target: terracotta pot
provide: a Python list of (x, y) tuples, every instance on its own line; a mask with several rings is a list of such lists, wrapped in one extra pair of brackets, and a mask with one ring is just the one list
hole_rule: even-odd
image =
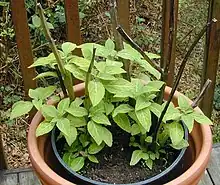
[[(37, 126), (41, 122), (43, 118), (39, 111), (34, 117), (30, 125), (28, 136), (28, 148), (33, 169), (34, 169), (37, 175), (41, 181), (43, 185), (73, 185), (75, 184), (61, 177), (62, 173), (62, 170), (59, 171), (59, 166), (53, 164), (58, 164), (51, 149), (50, 137), (47, 135), (36, 138), (35, 134)], [(177, 178), (166, 184), (167, 185), (196, 185), (200, 181), (207, 166), (210, 157), (212, 146), (212, 136), (211, 131), (209, 126), (204, 124), (202, 125), (196, 123), (190, 137), (190, 152), (187, 157), (190, 157), (193, 162), (187, 170), (181, 175)], [(80, 96), (84, 95), (84, 84), (77, 84), (74, 88), (76, 96)], [(173, 102), (176, 106), (177, 102), (177, 99), (180, 94), (179, 92), (176, 92), (173, 99)], [(165, 94), (165, 98), (166, 100), (172, 88), (166, 87)], [(200, 108), (196, 108), (197, 112), (201, 112)], [(52, 171), (51, 166), (54, 166)]]

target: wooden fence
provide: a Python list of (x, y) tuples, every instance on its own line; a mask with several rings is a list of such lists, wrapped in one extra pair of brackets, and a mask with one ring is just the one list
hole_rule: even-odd
[[(209, 0), (209, 13), (207, 21), (208, 23), (215, 17), (218, 21), (207, 29), (205, 51), (204, 57), (203, 74), (201, 81), (201, 86), (205, 83), (206, 79), (210, 78), (213, 82), (204, 99), (201, 104), (201, 107), (207, 116), (211, 116), (214, 92), (220, 46), (220, 15), (218, 12), (220, 9), (220, 4), (219, 0)], [(35, 70), (26, 68), (33, 63), (33, 54), (30, 39), (30, 34), (28, 26), (26, 9), (24, 0), (11, 0), (12, 15), (16, 37), (17, 45), (20, 61), (21, 68), (24, 84), (25, 93), (27, 94), (29, 89), (36, 87), (36, 82), (32, 80), (35, 76)], [(163, 22), (161, 44), (161, 54), (162, 52), (161, 63), (162, 68), (166, 63), (170, 62), (170, 66), (167, 84), (172, 85), (174, 77), (176, 42), (177, 27), (178, 7), (179, 0), (162, 0), (163, 6), (162, 18)], [(67, 27), (67, 40), (79, 44), (81, 43), (80, 23), (78, 5), (78, 0), (64, 0), (65, 4), (65, 11)], [(129, 34), (130, 27), (129, 18), (129, 0), (117, 0), (117, 7), (119, 19), (119, 22)], [(4, 157), (1, 153), (2, 148), (0, 147), (0, 169), (6, 167), (3, 158)]]

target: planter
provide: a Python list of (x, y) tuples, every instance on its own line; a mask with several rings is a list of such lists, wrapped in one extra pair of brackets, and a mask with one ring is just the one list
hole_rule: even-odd
[[(67, 180), (66, 179), (71, 179), (72, 177), (65, 173), (62, 166), (58, 165), (59, 164), (52, 150), (50, 139), (50, 135), (42, 136), (38, 138), (35, 137), (35, 132), (38, 125), (42, 120), (43, 118), (40, 112), (38, 112), (33, 119), (31, 123), (28, 135), (28, 146), (31, 162), (33, 167), (41, 181), (45, 185), (71, 185), (75, 184)], [(190, 164), (187, 170), (178, 177), (166, 184), (167, 185), (196, 185), (202, 177), (209, 160), (212, 146), (212, 138), (211, 131), (208, 125), (195, 124), (194, 128), (189, 139), (190, 146), (187, 150), (185, 159), (188, 159), (187, 164)], [(84, 93), (84, 84), (79, 84), (74, 87), (77, 96), (82, 96)], [(167, 99), (171, 89), (167, 86), (165, 95), (165, 99)], [(180, 93), (176, 92), (174, 96), (173, 103), (176, 104), (177, 102), (177, 98)], [(83, 184), (76, 179), (76, 184)], [(196, 111), (201, 111), (198, 107)], [(60, 176), (65, 176), (66, 180), (63, 178)], [(88, 182), (84, 184), (89, 184)]]

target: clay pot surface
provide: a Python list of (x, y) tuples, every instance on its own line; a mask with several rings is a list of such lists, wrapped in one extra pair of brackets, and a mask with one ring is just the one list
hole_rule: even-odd
[[(63, 178), (50, 168), (51, 165), (57, 164), (54, 156), (52, 152), (50, 140), (49, 135), (46, 135), (36, 138), (35, 133), (37, 127), (43, 118), (41, 113), (37, 112), (32, 121), (29, 128), (28, 137), (28, 148), (31, 162), (32, 166), (43, 185), (73, 185), (75, 184)], [(185, 171), (182, 175), (168, 183), (165, 185), (195, 185), (199, 182), (202, 177), (207, 166), (209, 161), (212, 148), (212, 136), (210, 126), (205, 124), (201, 125), (196, 123), (193, 130), (191, 134), (191, 138), (190, 143), (191, 152), (189, 157), (195, 158), (193, 163), (189, 169)], [(84, 84), (79, 84), (73, 87), (77, 97), (78, 96), (84, 96)], [(165, 99), (167, 99), (171, 90), (170, 86), (165, 88)], [(182, 93), (176, 92), (173, 99), (173, 103), (177, 106), (177, 97)], [(59, 170), (59, 166), (57, 166), (57, 172), (63, 174)], [(201, 112), (200, 108), (196, 108), (197, 112)], [(191, 103), (191, 100), (188, 101)], [(53, 102), (49, 102), (50, 104)]]

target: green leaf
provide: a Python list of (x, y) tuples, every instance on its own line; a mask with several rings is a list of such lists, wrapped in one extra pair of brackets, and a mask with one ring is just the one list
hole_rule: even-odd
[(114, 122), (117, 123), (118, 126), (122, 129), (129, 133), (131, 132), (131, 125), (129, 120), (126, 114), (117, 114), (117, 116), (113, 117)]
[(128, 81), (124, 79), (120, 78), (114, 81), (103, 81), (103, 84), (106, 90), (109, 91), (109, 92), (114, 94), (122, 92), (126, 90), (127, 91), (132, 91), (133, 87), (131, 83)]
[(189, 102), (184, 96), (180, 95), (178, 98), (178, 104), (181, 110), (185, 111), (189, 109), (193, 109), (192, 108)]
[(89, 111), (90, 115), (88, 116), (93, 116), (99, 113), (104, 113), (105, 112), (104, 103), (102, 100), (99, 104), (93, 107), (91, 107)]
[(201, 124), (205, 124), (212, 125), (212, 121), (206, 116), (204, 114), (196, 112), (195, 110), (191, 115), (193, 116), (196, 121), (197, 122)]
[(77, 128), (78, 127), (82, 127), (87, 125), (87, 123), (84, 117), (75, 117), (69, 114), (67, 117), (67, 119), (71, 120), (70, 121), (70, 124), (75, 127)]
[(155, 79), (160, 79), (161, 74), (160, 73), (159, 71), (158, 71), (153, 67), (145, 60), (141, 59), (137, 59), (139, 60), (134, 61), (146, 70), (146, 71), (155, 77), (157, 78)]
[(40, 110), (43, 104), (43, 101), (42, 100), (38, 100), (34, 99), (33, 98), (32, 103), (38, 111), (39, 110)]
[(161, 105), (156, 103), (152, 103), (149, 108), (151, 112), (152, 111), (157, 117), (160, 117), (162, 110), (162, 106)]
[(54, 122), (50, 122), (45, 121), (41, 122), (38, 126), (36, 130), (36, 137), (39, 137), (40, 136), (48, 133), (54, 128), (55, 124)]
[(75, 46), (77, 45), (70, 42), (66, 42), (64, 43), (63, 43), (61, 47), (62, 47), (62, 51), (63, 51), (65, 55), (67, 55), (72, 52), (72, 51), (76, 49), (77, 46)]
[(182, 140), (184, 136), (184, 132), (183, 128), (181, 124), (177, 122), (172, 122), (174, 123), (167, 124), (166, 127), (168, 129), (169, 133), (169, 135), (171, 139), (173, 145), (177, 145)]
[(96, 115), (92, 116), (92, 120), (95, 122), (99, 124), (110, 125), (111, 125), (111, 124), (107, 116), (102, 113), (98, 113), (100, 114), (94, 114)]
[(70, 127), (68, 131), (68, 134), (64, 134), (64, 136), (69, 146), (71, 146), (76, 139), (77, 137), (77, 129), (75, 127), (71, 126)]
[(89, 154), (97, 154), (98, 153), (104, 148), (105, 144), (103, 141), (100, 145), (98, 145), (95, 143), (93, 143), (89, 146), (88, 151)]
[(140, 123), (135, 113), (135, 111), (130, 112), (128, 113), (129, 117), (133, 119), (138, 125), (142, 134), (146, 134), (146, 130)]
[(90, 136), (88, 134), (82, 133), (84, 134), (80, 134), (79, 139), (83, 147), (87, 147), (90, 143)]
[(86, 72), (80, 69), (74, 64), (67, 64), (63, 67), (65, 67), (65, 69), (72, 73), (72, 75), (76, 78), (80, 80), (85, 81), (86, 76)]
[(86, 109), (82, 107), (71, 107), (65, 110), (67, 111), (67, 112), (76, 117), (82, 117), (88, 115), (88, 113)]
[(34, 99), (39, 99), (43, 100), (47, 98), (53, 94), (56, 89), (56, 86), (47, 86), (49, 87), (42, 88), (42, 87), (34, 89), (30, 89), (29, 92), (29, 97), (33, 98)]
[(149, 137), (146, 137), (145, 142), (150, 143), (152, 143), (153, 138), (151, 136), (147, 136)]
[(66, 99), (62, 99), (58, 104), (57, 109), (61, 116), (62, 115), (66, 112), (67, 107), (68, 108), (69, 108), (70, 100), (69, 98), (64, 98)]
[(59, 102), (61, 98), (60, 97), (59, 95), (54, 95), (50, 97), (50, 99), (54, 104), (55, 102), (55, 104)]
[(99, 63), (95, 64), (95, 66), (98, 70), (99, 72), (104, 73), (110, 74), (113, 75), (117, 74), (126, 73), (126, 71), (120, 67), (116, 66), (110, 66), (105, 63), (107, 62), (97, 62)]
[(98, 159), (93, 155), (88, 155), (88, 159), (92, 162), (95, 163), (99, 163)]
[(147, 83), (146, 87), (150, 87), (149, 88), (151, 87), (159, 90), (159, 89), (163, 88), (162, 87), (165, 83), (163, 81), (155, 80), (156, 81), (151, 81)]
[(156, 155), (152, 152), (149, 152), (149, 155), (150, 159), (155, 160), (156, 159)]
[(103, 80), (116, 80), (116, 79), (113, 75), (105, 73), (102, 73), (100, 71), (96, 77)]
[(113, 142), (112, 134), (107, 128), (103, 127), (102, 128), (102, 132), (101, 133), (103, 141), (110, 147), (112, 146)]
[(83, 100), (80, 98), (76, 97), (74, 101), (71, 103), (70, 107), (78, 107), (83, 104)]
[(73, 159), (70, 166), (72, 170), (77, 172), (78, 171), (82, 169), (84, 165), (84, 161), (85, 161), (84, 157), (78, 157), (74, 159)]
[(113, 41), (109, 38), (105, 43), (105, 48), (110, 51), (114, 50), (115, 49), (115, 45)]
[[(164, 122), (170, 120), (176, 120), (180, 119), (181, 114), (179, 110), (178, 109), (174, 107), (173, 103), (170, 103), (170, 104), (165, 115), (163, 119)], [(166, 103), (165, 102), (162, 106), (164, 109), (164, 107)]]
[(95, 106), (99, 104), (100, 102), (104, 97), (105, 93), (105, 89), (101, 82), (100, 82), (93, 80), (94, 81), (90, 81), (88, 85), (89, 96), (93, 106)]
[(58, 112), (56, 108), (54, 107), (56, 106), (50, 105), (43, 105), (41, 109), (41, 111), (43, 115), (46, 119), (49, 119), (58, 117)]
[(130, 166), (133, 166), (137, 164), (142, 158), (142, 154), (143, 154), (142, 150), (137, 150), (133, 151), (130, 163)]
[(146, 99), (144, 96), (138, 96), (136, 101), (135, 110), (136, 111), (138, 111), (148, 107), (151, 105), (151, 102), (146, 102), (145, 98)]
[(105, 102), (104, 104), (106, 115), (109, 115), (114, 109), (114, 105), (111, 103), (109, 103)]
[(170, 146), (177, 150), (179, 150), (185, 148), (189, 146), (189, 143), (185, 140), (184, 139), (182, 140), (177, 144), (175, 145), (171, 144)]
[(131, 128), (131, 135), (133, 136), (138, 134), (142, 132), (141, 131), (140, 128), (138, 124), (133, 124)]
[(61, 132), (65, 135), (68, 135), (69, 132), (68, 131), (70, 128), (71, 127), (70, 122), (67, 118), (62, 118), (57, 120), (57, 124), (56, 125)]
[(51, 72), (49, 71), (47, 72), (41, 73), (36, 76), (33, 80), (40, 79), (38, 78), (52, 77), (58, 77), (56, 73), (55, 72)]
[(102, 135), (102, 130), (103, 130), (101, 125), (99, 125), (92, 121), (88, 121), (90, 122), (88, 123), (87, 128), (89, 133), (98, 145), (100, 145), (102, 143), (103, 139), (101, 133)]
[(114, 117), (121, 113), (127, 113), (134, 110), (134, 108), (127, 104), (122, 104), (118, 106), (118, 108), (117, 106), (113, 112), (112, 116)]
[(69, 166), (70, 166), (73, 159), (77, 157), (78, 156), (76, 156), (71, 153), (64, 153), (63, 157), (62, 158), (65, 163)]
[(192, 130), (194, 125), (194, 119), (192, 115), (190, 114), (186, 114), (188, 115), (183, 115), (182, 114), (181, 119), (187, 127), (189, 131), (190, 134)]
[(119, 61), (115, 61), (108, 59), (106, 59), (106, 65), (108, 66), (112, 66), (119, 67), (119, 68), (123, 67), (123, 63)]
[(12, 106), (12, 110), (10, 115), (10, 119), (13, 119), (21, 116), (26, 114), (30, 112), (33, 107), (33, 104), (31, 102), (27, 101), (19, 101), (17, 102)]
[(144, 84), (143, 83), (140, 79), (133, 79), (132, 77), (131, 82), (134, 88), (134, 92), (135, 96), (139, 96), (142, 92), (143, 94), (142, 90), (143, 91)]
[(53, 23), (52, 25), (50, 22), (49, 22), (47, 22), (48, 29), (54, 29)]
[(149, 154), (148, 153), (144, 153), (144, 152), (141, 154), (141, 158), (144, 160), (148, 160), (149, 158)]
[(146, 164), (148, 168), (152, 170), (153, 166), (153, 160), (151, 160), (150, 158), (146, 160), (145, 163)]
[(90, 61), (88, 59), (81, 57), (76, 56), (72, 56), (71, 61), (70, 59), (69, 63), (72, 63), (79, 67), (80, 69), (86, 72), (87, 72), (90, 64)]
[(148, 108), (146, 108), (138, 111), (135, 111), (136, 117), (137, 115), (138, 120), (140, 123), (148, 133), (150, 129), (152, 123), (151, 122), (151, 116), (150, 109)]
[(37, 16), (36, 14), (32, 16), (32, 24), (37, 28), (39, 28), (41, 25), (41, 21), (39, 17), (40, 16)]
[(162, 58), (158, 55), (153, 53), (145, 52), (146, 55), (151, 59), (159, 59)]
[(71, 125), (69, 120), (67, 118), (63, 118), (58, 120), (56, 125), (61, 132), (63, 133), (66, 140), (69, 146), (71, 146), (74, 141), (75, 141), (77, 136), (77, 132), (76, 128)]
[[(53, 53), (52, 53), (46, 57), (41, 57), (36, 60), (32, 65), (27, 68), (30, 68), (40, 66), (45, 66), (51, 64), (56, 63), (56, 59)], [(62, 56), (62, 53), (59, 54)]]

